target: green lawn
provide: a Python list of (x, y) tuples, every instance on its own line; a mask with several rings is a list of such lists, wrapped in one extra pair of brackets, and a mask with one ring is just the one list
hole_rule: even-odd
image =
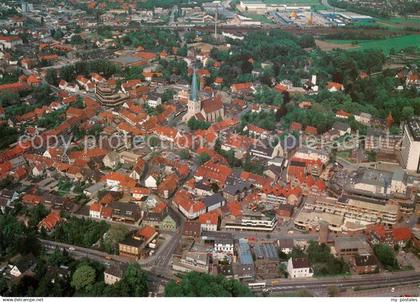
[[(415, 46), (420, 46), (420, 35), (408, 35), (406, 36), (392, 38), (381, 40), (360, 40), (356, 45), (359, 47), (355, 49), (375, 49), (373, 48), (382, 49), (387, 55), (393, 47), (397, 51), (404, 48)], [(352, 40), (326, 40), (329, 42), (340, 44), (350, 44), (356, 41)]]

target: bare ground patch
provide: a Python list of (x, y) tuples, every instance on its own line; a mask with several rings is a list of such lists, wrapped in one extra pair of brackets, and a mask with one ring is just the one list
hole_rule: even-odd
[(341, 44), (337, 43), (333, 43), (320, 40), (315, 40), (316, 45), (322, 50), (325, 51), (329, 51), (335, 49), (351, 49), (359, 47), (349, 43)]

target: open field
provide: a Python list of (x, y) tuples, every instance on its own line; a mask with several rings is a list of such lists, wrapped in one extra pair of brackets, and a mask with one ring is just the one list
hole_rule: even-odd
[(393, 28), (398, 28), (411, 27), (420, 29), (420, 18), (411, 18), (393, 17), (395, 18), (391, 18), (385, 19), (386, 18), (377, 19), (376, 22), (377, 24), (387, 26)]
[(329, 51), (337, 48), (342, 49), (349, 49), (356, 48), (358, 47), (349, 43), (336, 43), (328, 41), (316, 40), (315, 41), (316, 45), (322, 50), (325, 51)]
[(335, 48), (350, 49), (348, 48), (365, 49), (382, 49), (387, 55), (392, 48), (397, 51), (407, 47), (420, 46), (420, 35), (409, 35), (405, 36), (379, 40), (366, 40), (362, 41), (350, 40), (334, 40), (320, 41), (326, 43), (324, 46), (322, 42), (320, 46), (317, 41), (317, 45), (322, 49), (327, 50), (331, 50), (335, 46), (339, 46)]

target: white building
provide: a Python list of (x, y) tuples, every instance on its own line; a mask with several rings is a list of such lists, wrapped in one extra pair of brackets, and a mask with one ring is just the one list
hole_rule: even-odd
[(287, 270), (290, 278), (305, 278), (312, 277), (313, 275), (313, 270), (310, 265), (308, 259), (304, 258), (289, 258), (288, 263)]
[(239, 2), (238, 9), (241, 11), (253, 12), (258, 13), (265, 13), (267, 6), (263, 1), (259, 0), (243, 0)]
[(274, 230), (277, 224), (277, 219), (275, 216), (271, 217), (266, 216), (263, 214), (251, 212), (249, 213), (244, 213), (242, 217), (234, 218), (228, 218), (223, 221), (223, 227), (227, 230), (242, 230), (263, 231), (268, 231), (270, 232)]
[(216, 239), (214, 243), (214, 250), (216, 253), (233, 254), (234, 248), (234, 243), (232, 239), (226, 238), (219, 238), (221, 239)]
[(151, 108), (156, 108), (158, 106), (162, 104), (161, 97), (157, 95), (153, 95), (153, 94), (148, 97), (147, 102), (148, 106), (153, 107)]
[(150, 175), (146, 178), (145, 183), (145, 187), (148, 188), (156, 189), (157, 187), (157, 179), (152, 175)]
[(404, 127), (404, 131), (401, 149), (401, 155), (402, 163), (403, 167), (409, 170), (419, 172), (420, 170), (420, 116), (408, 121)]

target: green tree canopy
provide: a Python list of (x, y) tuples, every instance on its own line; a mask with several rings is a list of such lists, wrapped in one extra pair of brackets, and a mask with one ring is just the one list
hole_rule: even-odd
[(168, 297), (248, 297), (252, 296), (250, 289), (238, 281), (225, 279), (222, 275), (214, 276), (208, 274), (193, 272), (185, 274), (178, 285), (174, 281), (170, 281), (165, 288), (165, 296)]

